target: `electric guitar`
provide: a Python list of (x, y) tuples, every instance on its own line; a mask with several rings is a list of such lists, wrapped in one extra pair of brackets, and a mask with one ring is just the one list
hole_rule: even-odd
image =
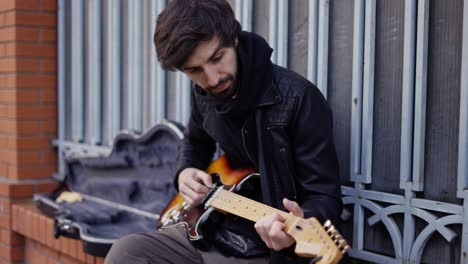
[(259, 175), (251, 168), (236, 170), (231, 169), (225, 156), (221, 156), (208, 167), (207, 173), (213, 175), (215, 186), (207, 195), (201, 204), (196, 207), (191, 207), (185, 202), (180, 194), (176, 195), (163, 211), (157, 225), (159, 230), (174, 225), (184, 225), (188, 232), (189, 239), (195, 243), (203, 241), (203, 237), (210, 232), (208, 225), (215, 210), (225, 213), (229, 213), (256, 222), (261, 218), (276, 212), (286, 218), (284, 231), (294, 238), (296, 242), (295, 254), (305, 257), (320, 257), (319, 264), (337, 263), (350, 248), (347, 243), (335, 228), (328, 220), (322, 226), (315, 217), (304, 219), (283, 211), (273, 208), (241, 195), (250, 191), (258, 193)]

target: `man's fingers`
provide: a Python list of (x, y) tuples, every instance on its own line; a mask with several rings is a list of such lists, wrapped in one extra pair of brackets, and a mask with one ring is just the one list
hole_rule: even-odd
[(285, 199), (284, 197), (283, 202), (284, 207), (294, 215), (303, 218), (304, 216), (304, 214), (302, 210), (298, 204), (294, 201), (288, 200), (286, 197)]
[(270, 240), (271, 238), (271, 248), (278, 251), (294, 243), (294, 239), (288, 235), (282, 230), (285, 226), (285, 224), (281, 222), (277, 221), (275, 221), (272, 225), (269, 234)]
[(198, 181), (193, 180), (185, 182), (185, 185), (194, 191), (201, 194), (206, 194), (210, 190), (209, 187), (206, 186)]
[[(179, 188), (180, 195), (181, 194), (185, 201), (191, 205), (191, 206), (196, 205), (203, 199), (206, 193), (201, 193), (194, 190), (188, 185), (184, 185)], [(203, 185), (199, 184), (197, 184), (201, 186)]]
[(268, 248), (271, 248), (271, 242), (268, 236), (268, 229), (266, 225), (264, 218), (263, 220), (258, 221), (254, 226), (261, 239), (263, 240)]
[[(271, 229), (275, 222), (281, 225), (282, 225), (285, 220), (285, 218), (279, 214), (278, 213), (274, 213), (272, 214), (264, 217), (259, 220), (254, 226), (261, 239), (263, 240), (268, 248), (273, 248), (274, 246), (274, 242), (270, 234), (272, 230)], [(282, 232), (280, 226), (280, 232)]]
[(201, 180), (202, 183), (206, 186), (211, 188), (213, 184), (212, 181), (212, 177), (208, 174), (202, 171), (198, 171), (197, 176), (197, 178)]

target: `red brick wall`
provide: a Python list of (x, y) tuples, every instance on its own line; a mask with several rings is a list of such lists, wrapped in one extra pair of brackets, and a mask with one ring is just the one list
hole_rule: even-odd
[(102, 264), (105, 258), (91, 256), (83, 252), (82, 241), (63, 237), (56, 239), (52, 236), (54, 223), (52, 219), (44, 215), (32, 204), (15, 204), (12, 209), (13, 213), (13, 222), (12, 229), (25, 236), (24, 253), (24, 262), (34, 264), (50, 263), (57, 264), (77, 264), (81, 263), (92, 264)]
[(57, 158), (56, 150), (51, 146), (51, 140), (57, 137), (57, 66), (56, 59), (57, 47), (56, 43), (57, 11), (56, 0), (0, 0), (0, 263), (22, 262), (24, 258), (24, 252), (29, 252), (31, 242), (25, 242), (24, 237), (11, 230), (12, 225), (11, 208), (13, 203), (27, 199), (37, 192), (50, 192), (56, 184), (50, 178), (56, 170)]

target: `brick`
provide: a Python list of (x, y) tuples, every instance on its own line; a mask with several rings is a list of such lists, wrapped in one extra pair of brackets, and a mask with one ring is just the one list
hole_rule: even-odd
[(15, 99), (16, 99), (15, 103), (16, 105), (31, 104), (35, 104), (40, 103), (40, 95), (41, 91), (35, 90), (16, 90), (16, 94)]
[(25, 234), (26, 224), (26, 211), (24, 207), (18, 207), (18, 229), (17, 231), (22, 234), (24, 235)]
[(42, 264), (47, 262), (47, 257), (40, 253), (38, 249), (33, 246), (29, 247), (26, 247), (25, 258), (27, 262), (27, 263), (34, 264)]
[(38, 241), (42, 243), (46, 243), (46, 236), (45, 229), (46, 219), (45, 221), (46, 216), (42, 215), (42, 214), (38, 216)]
[(40, 228), (40, 214), (34, 214), (32, 215), (33, 225), (32, 238), (36, 240), (37, 241), (41, 241), (40, 236), (39, 230)]
[(7, 229), (11, 229), (11, 217), (9, 215), (5, 214), (0, 214), (0, 227), (7, 228)]
[(46, 120), (40, 122), (40, 129), (41, 133), (48, 134), (56, 134), (57, 132), (57, 120)]
[(8, 144), (9, 138), (7, 135), (0, 135), (0, 149), (6, 149), (8, 148)]
[(33, 258), (34, 258), (34, 251), (33, 253), (34, 248), (33, 241), (29, 239), (26, 239), (24, 254), (24, 257), (27, 261)]
[(47, 235), (46, 238), (46, 244), (51, 248), (53, 248), (56, 240), (53, 236), (54, 232), (53, 227), (53, 220), (49, 218), (46, 219), (46, 223), (45, 225), (46, 231), (45, 233), (50, 235)]
[(24, 248), (22, 247), (15, 247), (7, 246), (0, 244), (0, 256), (5, 259), (9, 261), (19, 261), (23, 260), (24, 252)]
[[(47, 256), (48, 259), (52, 259), (57, 260), (59, 257), (59, 252), (44, 244), (42, 244), (40, 248), (40, 249), (45, 256)], [(47, 234), (45, 235), (52, 236), (52, 234), (51, 234)]]
[(64, 264), (80, 264), (80, 262), (76, 259), (64, 254), (60, 255), (60, 261)]
[(60, 247), (61, 249), (59, 250), (65, 254), (69, 255), (69, 239), (71, 238), (67, 238), (62, 236), (62, 237), (59, 238), (60, 242)]
[(86, 254), (85, 254), (83, 249), (82, 242), (80, 241), (77, 247), (77, 259), (84, 263), (86, 260)]
[(96, 257), (92, 256), (93, 255), (86, 254), (86, 264), (95, 264), (96, 262)]
[(5, 164), (4, 163), (0, 163), (0, 177), (4, 178), (8, 177), (8, 166)]
[(57, 107), (54, 105), (21, 105), (16, 107), (16, 111), (15, 115), (14, 115), (9, 118), (14, 118), (19, 120), (24, 119), (56, 119), (57, 115)]
[(12, 217), (13, 219), (11, 220), (15, 223), (13, 226), (13, 230), (21, 234), (24, 234), (24, 221), (25, 217), (24, 216), (25, 212), (23, 207), (18, 205), (14, 205), (12, 208), (13, 212)]
[(0, 58), (0, 72), (15, 72), (16, 70), (16, 60), (12, 58)]
[(3, 213), (8, 214), (12, 211), (11, 210), (12, 205), (10, 199), (0, 198), (0, 212)]
[(10, 74), (4, 74), (0, 75), (0, 88), (16, 88), (16, 75)]
[(8, 176), (9, 178), (14, 179), (43, 179), (50, 178), (54, 174), (56, 170), (56, 166), (54, 165), (41, 165), (39, 166), (35, 166), (19, 168), (15, 167), (9, 167)]
[(39, 75), (23, 74), (19, 75), (13, 74), (7, 74), (2, 76), (5, 80), (6, 88), (51, 88), (56, 87), (56, 76), (52, 75)]
[(19, 137), (13, 136), (7, 138), (7, 145), (4, 147), (8, 149), (25, 150), (41, 150), (41, 149), (49, 147), (51, 144), (51, 140), (53, 140), (49, 137), (42, 136), (38, 136), (34, 135), (35, 136)]
[(0, 1), (0, 12), (3, 11), (11, 10), (15, 8), (15, 1), (13, 0), (4, 0)]
[(18, 120), (20, 121), (15, 121), (16, 125), (16, 129), (15, 133), (18, 135), (35, 135), (40, 132), (40, 122), (36, 121), (24, 121)]
[(32, 72), (37, 73), (39, 70), (39, 66), (40, 64), (38, 60), (26, 59), (4, 58), (0, 58), (0, 72), (12, 73), (15, 72)]
[(41, 11), (45, 11), (56, 12), (57, 10), (57, 0), (42, 0), (41, 3)]
[(12, 228), (11, 230), (17, 231), (18, 229), (18, 209), (16, 207), (12, 206), (11, 211), (12, 224)]
[(15, 41), (25, 41), (38, 42), (39, 40), (39, 35), (40, 31), (39, 29), (27, 28), (19, 26), (8, 26), (10, 27), (0, 28), (0, 42)]
[[(0, 44), (0, 56), (6, 56), (6, 44)], [(1, 86), (1, 82), (0, 84)]]
[(71, 256), (76, 259), (78, 258), (78, 251), (81, 241), (81, 240), (70, 239), (69, 242), (69, 252), (70, 256)]
[[(16, 39), (16, 35), (15, 28), (13, 27), (9, 27), (5, 28), (0, 28), (0, 42), (12, 41)], [(2, 17), (3, 19), (3, 16)]]
[(7, 11), (9, 12), (4, 13), (4, 21), (3, 25), (6, 26), (8, 26), (15, 25), (16, 19), (16, 12), (12, 11)]
[(35, 0), (16, 0), (16, 5), (15, 9), (19, 10), (23, 10), (36, 11), (39, 9), (39, 2), (41, 1)]
[(0, 1), (0, 12), (14, 9), (16, 10), (20, 10), (37, 11), (39, 8), (38, 1), (36, 0), (4, 0)]
[(56, 87), (56, 80), (57, 82), (56, 76), (52, 75), (18, 75), (16, 81), (16, 86), (19, 88), (51, 88)]
[(6, 43), (6, 56), (25, 56), (34, 57), (51, 58), (55, 58), (57, 50), (55, 45), (44, 44), (24, 43)]
[(33, 192), (33, 184), (19, 183), (1, 182), (3, 183), (0, 183), (0, 195), (5, 196), (12, 198), (27, 198), (32, 196)]
[(57, 98), (58, 94), (57, 93), (57, 89), (41, 89), (41, 94), (40, 99), (41, 103), (57, 103)]
[(39, 156), (39, 152), (35, 151), (20, 151), (20, 152), (13, 150), (0, 150), (0, 162), (2, 161), (13, 165), (22, 164), (20, 165), (38, 164), (40, 155)]
[(23, 246), (24, 244), (24, 237), (15, 232), (6, 229), (2, 229), (0, 232), (1, 236), (1, 242), (7, 245), (14, 246)]
[(15, 89), (8, 90), (4, 90), (0, 89), (0, 103), (15, 104), (13, 105), (27, 104), (40, 103), (40, 96), (41, 90), (13, 90)]
[(35, 185), (34, 193), (50, 193), (56, 189), (59, 185), (59, 183), (57, 182), (50, 182), (48, 183), (43, 183)]
[(57, 155), (57, 151), (54, 149), (50, 149), (50, 151), (47, 151), (40, 153), (40, 160), (41, 164), (57, 164), (58, 159)]
[(0, 105), (0, 118), (8, 118), (9, 114), (8, 114), (9, 112), (9, 108), (12, 106), (4, 105)]
[(29, 238), (31, 238), (33, 237), (34, 227), (33, 212), (29, 210), (26, 210), (25, 213), (25, 231), (24, 235)]
[(17, 12), (16, 11), (16, 15), (15, 24), (17, 25), (38, 26), (40, 26), (55, 27), (57, 23), (56, 19), (57, 19), (56, 15), (54, 14), (29, 13)]
[(30, 59), (25, 59), (19, 58), (15, 60), (16, 64), (16, 72), (20, 73), (31, 72), (37, 73), (39, 71), (40, 67), (40, 63), (38, 60)]
[(54, 29), (42, 29), (41, 32), (41, 42), (46, 43), (53, 42), (56, 46), (57, 36), (57, 31)]
[(57, 71), (57, 64), (56, 60), (47, 60), (43, 59), (45, 60), (41, 60), (40, 72), (49, 73), (56, 73)]
[(16, 64), (16, 72), (33, 72), (35, 73), (39, 71), (39, 65), (40, 65), (38, 60), (24, 59), (17, 59), (15, 60)]
[(25, 41), (38, 42), (39, 40), (40, 31), (39, 29), (31, 28), (27, 28), (19, 26), (16, 26), (15, 28), (15, 32), (16, 36), (14, 40), (19, 41)]
[(57, 239), (53, 238), (53, 248), (60, 251), (61, 249), (61, 243), (60, 239)]
[(47, 261), (47, 263), (45, 264), (63, 264), (57, 259), (48, 258)]

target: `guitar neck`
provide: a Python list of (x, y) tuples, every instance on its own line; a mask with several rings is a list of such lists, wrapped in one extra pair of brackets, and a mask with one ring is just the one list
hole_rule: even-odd
[(219, 188), (206, 203), (206, 206), (212, 207), (218, 210), (233, 214), (252, 221), (256, 222), (263, 217), (274, 213), (278, 213), (287, 219), (290, 219), (291, 217), (296, 218), (296, 217), (283, 211), (277, 209), (263, 204), (251, 199), (242, 196), (232, 192)]

